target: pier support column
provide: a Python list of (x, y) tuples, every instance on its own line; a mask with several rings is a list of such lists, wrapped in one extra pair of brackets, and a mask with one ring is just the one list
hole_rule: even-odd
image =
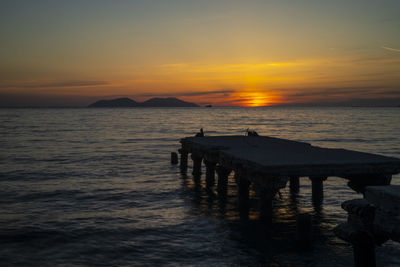
[(178, 164), (178, 156), (176, 152), (171, 152), (171, 164), (174, 165)]
[(306, 213), (299, 213), (296, 218), (296, 240), (298, 248), (302, 250), (306, 250), (311, 248), (312, 244), (312, 218), (310, 214)]
[(187, 171), (188, 161), (188, 153), (187, 151), (183, 149), (179, 149), (178, 151), (180, 154), (180, 169), (182, 173), (185, 173)]
[(206, 160), (204, 160), (204, 163), (206, 167), (206, 187), (210, 187), (214, 186), (215, 180), (215, 170), (216, 164), (217, 163)]
[(249, 201), (249, 190), (250, 182), (244, 177), (239, 177), (238, 180), (238, 189), (239, 205), (242, 206), (248, 205)]
[(375, 246), (373, 243), (369, 242), (370, 243), (362, 244), (353, 244), (353, 248), (354, 258), (355, 267), (376, 267)]
[(259, 216), (262, 221), (267, 222), (271, 222), (273, 213), (273, 202), (275, 194), (272, 188), (262, 188), (258, 190), (259, 192)]
[(267, 223), (271, 223), (273, 216), (273, 205), (276, 193), (279, 193), (279, 190), (286, 187), (287, 182), (290, 178), (286, 176), (268, 176), (264, 174), (253, 174), (252, 179), (253, 184), (253, 188), (257, 193), (259, 197), (259, 219)]
[(315, 205), (321, 205), (323, 200), (323, 181), (324, 181), (328, 178), (326, 177), (309, 177), (312, 183), (312, 200)]
[(216, 165), (216, 170), (218, 177), (218, 183), (217, 187), (218, 193), (222, 195), (226, 195), (227, 191), (228, 178), (230, 173), (231, 173), (231, 170), (229, 170), (219, 165), (217, 167)]
[(240, 217), (244, 219), (248, 219), (249, 207), (249, 189), (250, 183), (246, 176), (242, 170), (239, 170), (235, 171), (235, 179), (237, 184), (238, 190), (238, 201)]
[(297, 176), (291, 176), (290, 179), (290, 191), (292, 194), (296, 194), (299, 193), (300, 184), (299, 181), (299, 177)]
[(202, 158), (201, 156), (194, 153), (191, 154), (191, 158), (193, 161), (193, 169), (192, 174), (197, 177), (200, 177), (201, 173), (201, 168)]
[(341, 224), (334, 228), (334, 231), (337, 236), (353, 245), (354, 261), (354, 265), (357, 267), (376, 267), (375, 250), (375, 245), (380, 245), (389, 239), (388, 237), (375, 228), (374, 224), (376, 213), (376, 207), (364, 199), (354, 199), (342, 203), (342, 208), (348, 212), (348, 217), (347, 222)]

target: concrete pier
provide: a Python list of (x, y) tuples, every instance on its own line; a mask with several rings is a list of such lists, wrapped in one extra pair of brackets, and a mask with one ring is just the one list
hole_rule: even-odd
[(193, 174), (199, 178), (201, 174), (201, 164), (203, 159), (206, 166), (206, 178), (208, 186), (212, 186), (214, 182), (214, 171), (218, 172), (218, 192), (226, 191), (226, 183), (230, 170), (234, 171), (238, 189), (239, 203), (248, 203), (249, 189), (250, 183), (260, 196), (260, 218), (267, 217), (271, 214), (273, 196), (290, 181), (291, 192), (299, 192), (299, 177), (309, 177), (312, 182), (312, 194), (313, 202), (318, 206), (322, 203), (323, 195), (323, 182), (328, 177), (333, 176), (348, 179), (350, 187), (359, 192), (364, 192), (366, 187), (372, 185), (385, 185), (390, 184), (391, 176), (400, 172), (400, 159), (378, 155), (342, 149), (321, 148), (307, 143), (262, 136), (207, 136), (205, 137), (189, 137), (181, 139), (181, 170), (185, 169), (187, 158), (189, 152), (193, 161)]

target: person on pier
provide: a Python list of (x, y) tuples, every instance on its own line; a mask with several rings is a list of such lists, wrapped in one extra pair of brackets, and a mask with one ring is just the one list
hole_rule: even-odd
[(196, 133), (195, 137), (204, 137), (203, 127), (202, 129), (201, 127), (200, 132)]
[(246, 132), (247, 136), (259, 136), (257, 132), (254, 130), (249, 130), (249, 128), (247, 128)]

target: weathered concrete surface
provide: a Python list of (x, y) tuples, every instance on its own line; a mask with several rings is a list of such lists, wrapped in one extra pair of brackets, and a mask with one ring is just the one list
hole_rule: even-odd
[(383, 210), (396, 216), (400, 216), (400, 185), (392, 185), (388, 186), (371, 186), (367, 187), (365, 193), (364, 198), (370, 203)]
[(400, 242), (400, 185), (392, 185), (390, 186), (371, 186), (366, 188), (366, 191), (364, 196), (367, 201), (376, 207), (374, 222), (373, 222), (375, 231), (383, 234), (387, 237), (395, 241)]
[(372, 154), (342, 149), (334, 149), (317, 147), (306, 143), (269, 137), (259, 136), (255, 137), (251, 136), (212, 136), (208, 137), (188, 137), (181, 140), (182, 148), (190, 152), (200, 153), (205, 159), (216, 162), (228, 169), (233, 169), (238, 165), (244, 166), (247, 169), (275, 176), (337, 176), (346, 178), (350, 178), (355, 175), (392, 175), (400, 172), (400, 159)]
[[(352, 233), (361, 231), (368, 232), (368, 235), (373, 236), (377, 245), (383, 240), (392, 239), (400, 243), (400, 185), (391, 185), (389, 186), (373, 186), (367, 187), (364, 195), (365, 199), (357, 199), (346, 201), (341, 206), (349, 213), (348, 222), (336, 228), (336, 232), (338, 236), (347, 241), (354, 243), (351, 239)], [(347, 230), (352, 228), (352, 231)]]
[[(375, 267), (374, 249), (375, 245), (380, 245), (390, 239), (400, 242), (400, 185), (389, 185), (387, 186), (367, 186), (364, 195), (364, 199), (356, 199), (343, 202), (342, 206), (348, 213), (348, 217), (347, 222), (339, 225), (334, 229), (336, 235), (342, 239), (353, 244), (354, 250), (355, 266), (368, 266), (365, 264), (370, 264)], [(365, 257), (372, 255), (372, 258)]]

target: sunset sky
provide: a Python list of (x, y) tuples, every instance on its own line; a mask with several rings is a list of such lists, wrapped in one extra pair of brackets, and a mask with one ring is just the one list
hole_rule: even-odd
[(120, 97), (129, 97), (140, 102), (152, 97), (175, 97), (200, 104), (251, 106), (290, 104), (337, 105), (373, 105), (396, 106), (400, 104), (400, 0), (290, 0), (262, 1), (208, 0), (74, 1), (38, 1), (1, 0), (0, 5), (0, 106), (85, 106), (96, 100)]

